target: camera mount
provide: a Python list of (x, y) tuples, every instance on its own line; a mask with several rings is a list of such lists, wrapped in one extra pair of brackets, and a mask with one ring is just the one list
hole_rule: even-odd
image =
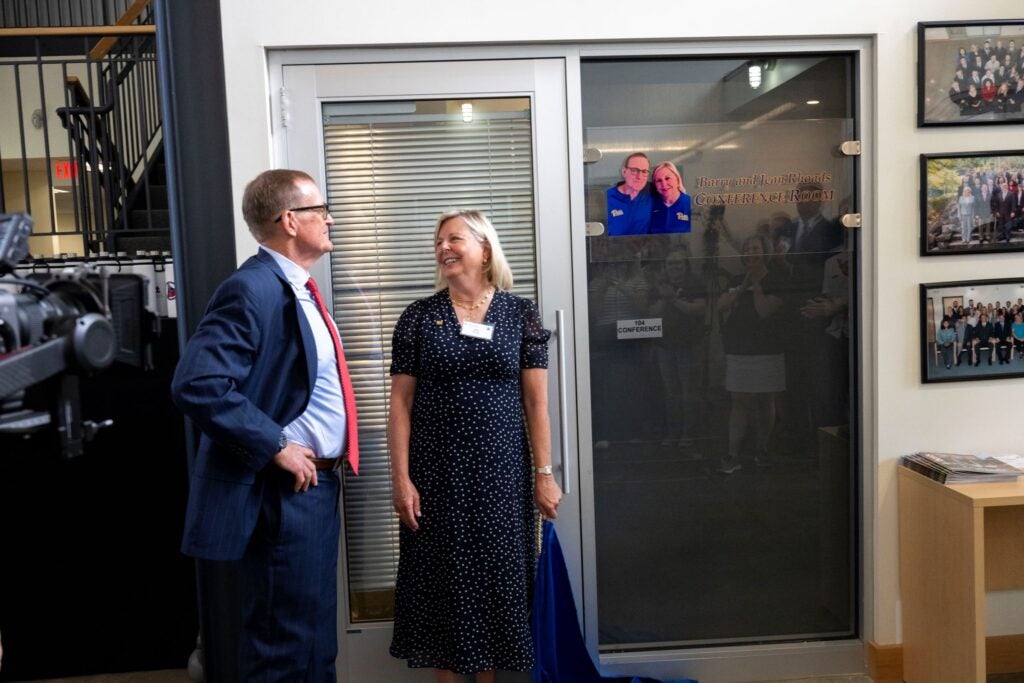
[[(63, 453), (67, 458), (81, 455), (84, 441), (91, 439), (98, 429), (113, 423), (109, 420), (82, 422), (79, 395), (80, 375), (102, 371), (112, 364), (118, 350), (118, 340), (110, 318), (108, 274), (101, 268), (98, 273), (85, 266), (65, 270), (43, 283), (9, 276), (16, 265), (27, 253), (27, 238), (31, 233), (32, 219), (24, 214), (0, 215), (0, 374), (0, 434), (31, 433), (51, 424), (51, 415), (56, 419)], [(24, 408), (25, 389), (61, 374), (54, 408), (50, 413)]]

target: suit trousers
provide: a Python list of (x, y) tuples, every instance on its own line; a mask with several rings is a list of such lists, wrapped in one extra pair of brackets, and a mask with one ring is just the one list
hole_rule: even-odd
[(260, 520), (240, 565), (243, 618), (240, 648), (241, 680), (266, 683), (277, 681), (320, 683), (336, 680), (335, 661), (337, 654), (337, 559), (340, 529), (339, 493), (341, 477), (337, 471), (318, 471), (318, 486), (299, 493), (294, 492), (294, 478), (289, 473), (275, 469), (266, 477)]

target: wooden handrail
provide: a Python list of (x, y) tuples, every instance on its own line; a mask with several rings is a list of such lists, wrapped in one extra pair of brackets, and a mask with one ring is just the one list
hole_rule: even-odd
[(19, 38), (46, 37), (104, 36), (144, 35), (149, 34), (154, 36), (157, 28), (153, 25), (132, 25), (128, 26), (99, 26), (77, 27), (45, 27), (23, 28), (0, 28), (0, 38), (19, 37)]
[(90, 99), (79, 78), (75, 76), (68, 76), (65, 82), (66, 89), (73, 91), (75, 95), (75, 104), (72, 106), (84, 106), (83, 103), (89, 103)]
[[(133, 24), (145, 8), (149, 4), (150, 0), (136, 0), (116, 22), (116, 26), (128, 26)], [(90, 60), (98, 60), (103, 58), (116, 43), (117, 38), (108, 36), (99, 40), (90, 52), (88, 56)]]

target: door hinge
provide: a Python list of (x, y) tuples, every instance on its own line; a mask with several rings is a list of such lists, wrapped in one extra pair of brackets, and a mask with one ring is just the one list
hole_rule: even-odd
[(850, 140), (842, 143), (839, 147), (839, 151), (846, 156), (860, 156), (862, 147), (860, 140)]
[(584, 148), (583, 159), (585, 164), (595, 163), (601, 160), (603, 156), (602, 151), (598, 148)]
[(281, 87), (279, 91), (280, 115), (280, 120), (282, 128), (288, 128), (289, 124), (290, 116), (289, 108), (290, 102), (286, 88)]
[(861, 228), (861, 213), (847, 213), (840, 218), (842, 225), (846, 228)]

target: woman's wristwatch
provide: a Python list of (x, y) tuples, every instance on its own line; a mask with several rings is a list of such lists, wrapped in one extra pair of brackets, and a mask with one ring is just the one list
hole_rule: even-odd
[(552, 475), (553, 470), (551, 465), (548, 465), (539, 467), (534, 466), (532, 471), (536, 474), (543, 474)]

